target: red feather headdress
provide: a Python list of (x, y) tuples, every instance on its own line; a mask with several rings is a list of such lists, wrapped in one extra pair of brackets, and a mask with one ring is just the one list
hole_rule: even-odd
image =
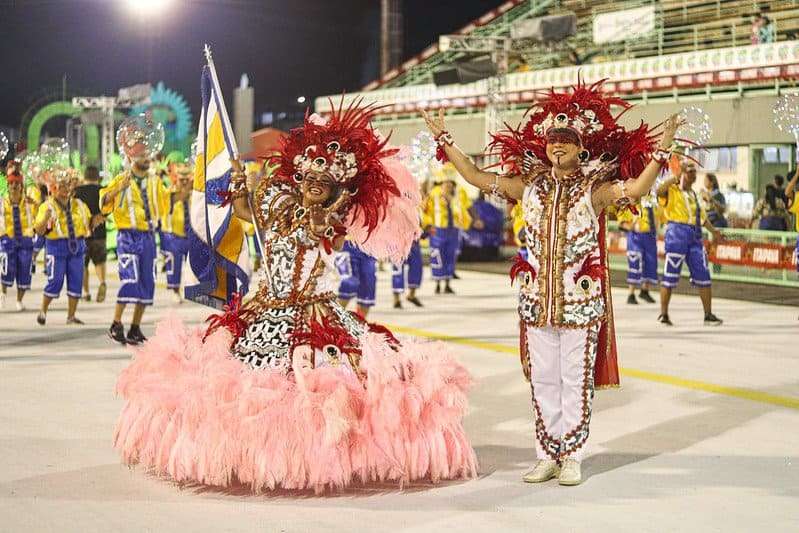
[(386, 215), (386, 208), (392, 196), (399, 196), (400, 192), (395, 181), (385, 167), (382, 160), (396, 154), (398, 150), (387, 148), (389, 138), (382, 138), (371, 126), (370, 122), (379, 108), (373, 104), (362, 105), (362, 99), (358, 99), (345, 109), (342, 102), (337, 108), (331, 103), (332, 113), (324, 118), (306, 113), (303, 125), (290, 131), (289, 135), (281, 139), (279, 151), (268, 158), (270, 163), (279, 165), (274, 179), (297, 186), (311, 171), (325, 174), (334, 184), (350, 191), (353, 195), (350, 204), (344, 207), (353, 218), (361, 216), (370, 234)]
[[(583, 165), (618, 168), (618, 177), (625, 179), (637, 177), (646, 165), (655, 147), (656, 139), (649, 127), (643, 123), (635, 129), (627, 130), (618, 124), (618, 120), (632, 106), (621, 98), (606, 95), (601, 90), (605, 79), (587, 86), (581, 81), (568, 92), (547, 91), (528, 112), (529, 118), (523, 126), (515, 128), (506, 125), (508, 129), (493, 135), (489, 147), (491, 154), (499, 157), (502, 168), (509, 173), (520, 175), (527, 174), (537, 164), (549, 165), (546, 154), (547, 134), (554, 129), (567, 129), (577, 134), (587, 155), (583, 160)], [(620, 108), (621, 112), (614, 115), (612, 108)]]

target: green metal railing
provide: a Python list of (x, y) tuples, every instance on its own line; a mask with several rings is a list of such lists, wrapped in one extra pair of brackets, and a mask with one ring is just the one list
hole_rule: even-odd
[[(475, 28), (471, 33), (472, 35), (483, 36), (509, 35), (512, 23), (546, 14), (550, 7), (557, 4), (557, 0), (529, 0), (516, 6), (486, 25)], [(423, 84), (432, 82), (432, 72), (440, 66), (449, 63), (464, 54), (454, 52), (438, 52), (400, 75), (384, 84), (381, 88), (388, 88)]]
[[(738, 13), (727, 14), (730, 2), (716, 0), (715, 5), (683, 3), (681, 9), (685, 23), (673, 21), (674, 6), (664, 9), (660, 2), (645, 0), (631, 0), (626, 2), (611, 2), (592, 8), (589, 16), (582, 16), (578, 21), (577, 34), (568, 40), (569, 47), (580, 51), (581, 55), (591, 55), (593, 62), (650, 57), (709, 49), (742, 46), (751, 44), (751, 23)], [(654, 5), (656, 9), (655, 29), (652, 33), (625, 40), (599, 45), (593, 44), (593, 17), (598, 14), (640, 7)], [(527, 68), (534, 70), (557, 67), (571, 64), (568, 57), (569, 52), (566, 47), (535, 46), (523, 53)], [(799, 0), (782, 3), (781, 10), (768, 13), (774, 28), (776, 40), (785, 40), (791, 37), (790, 33), (799, 33)], [(709, 7), (713, 8), (716, 20), (686, 23), (701, 10), (707, 11)], [(570, 4), (561, 2), (567, 9)], [(673, 16), (666, 16), (667, 11)]]
[[(746, 283), (755, 283), (791, 287), (799, 287), (799, 275), (796, 271), (787, 269), (770, 269), (740, 265), (718, 264), (710, 263), (713, 279)], [(724, 240), (764, 244), (777, 244), (784, 247), (791, 247), (796, 244), (798, 233), (792, 232), (769, 231), (749, 229), (723, 228), (721, 232)], [(627, 269), (627, 260), (625, 254), (609, 254), (610, 269), (623, 271)], [(614, 222), (609, 222), (608, 230), (618, 230), (618, 225)], [(663, 268), (663, 259), (659, 258), (659, 273)], [(688, 276), (687, 268), (683, 268), (683, 278)]]

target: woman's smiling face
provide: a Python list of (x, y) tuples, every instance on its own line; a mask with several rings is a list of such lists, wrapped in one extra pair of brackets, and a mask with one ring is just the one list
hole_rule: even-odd
[(328, 176), (322, 173), (310, 172), (305, 177), (302, 183), (302, 192), (303, 196), (307, 202), (313, 205), (323, 204), (332, 197), (333, 187), (332, 182)]

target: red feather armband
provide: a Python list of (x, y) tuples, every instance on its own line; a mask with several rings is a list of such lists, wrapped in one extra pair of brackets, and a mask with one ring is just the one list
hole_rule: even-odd
[(435, 137), (435, 141), (437, 145), (436, 154), (436, 159), (442, 163), (446, 163), (449, 159), (446, 154), (445, 149), (446, 146), (454, 146), (454, 140), (449, 131), (443, 130)]

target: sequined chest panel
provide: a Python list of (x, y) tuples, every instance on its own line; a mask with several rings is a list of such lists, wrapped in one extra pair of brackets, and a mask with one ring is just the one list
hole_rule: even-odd
[(522, 201), (528, 259), (535, 273), (525, 275), (520, 294), (519, 315), (528, 326), (587, 327), (605, 318), (605, 306), (600, 277), (590, 265), (599, 265), (599, 226), (591, 201), (592, 182), (587, 180), (556, 181), (547, 175), (543, 175), (526, 187)]

